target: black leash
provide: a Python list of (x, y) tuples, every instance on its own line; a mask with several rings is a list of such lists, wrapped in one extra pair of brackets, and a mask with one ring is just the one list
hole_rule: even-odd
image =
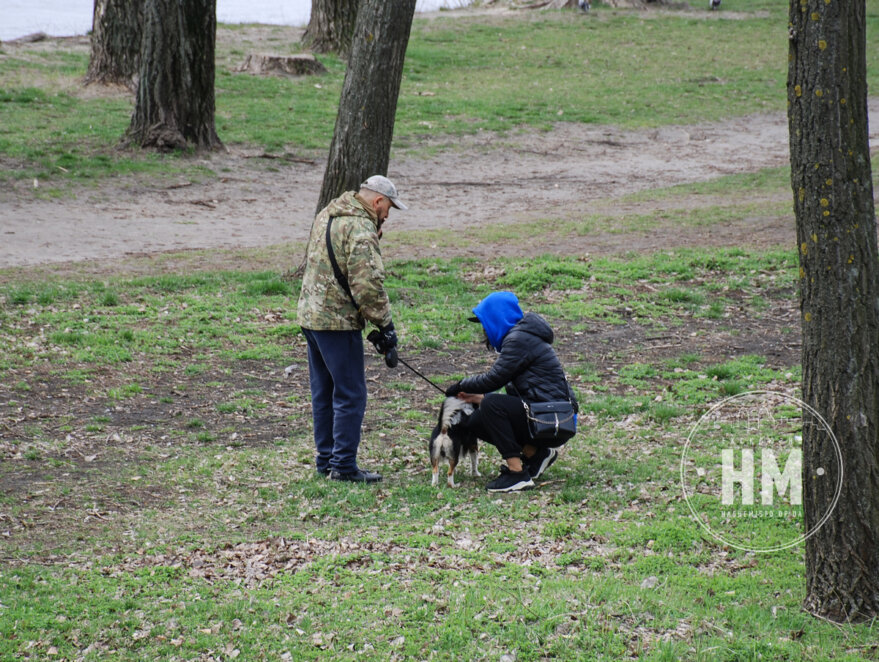
[(388, 362), (386, 353), (381, 351), (381, 343), (379, 331), (373, 330), (367, 335), (367, 340), (372, 343), (378, 353), (386, 356), (386, 364), (390, 367), (396, 367), (397, 362), (401, 363), (436, 389), (444, 394), (446, 390), (432, 381), (423, 374), (414, 368), (401, 358), (395, 348), (391, 348), (388, 352), (393, 352), (394, 357), (392, 361)]
[(420, 377), (432, 386), (444, 394), (446, 390), (439, 386), (424, 375), (420, 372), (411, 366), (404, 360), (398, 356), (398, 361), (401, 363), (414, 373)]

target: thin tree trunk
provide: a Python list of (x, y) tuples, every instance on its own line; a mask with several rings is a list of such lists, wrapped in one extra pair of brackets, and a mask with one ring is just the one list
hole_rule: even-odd
[(415, 9), (416, 0), (396, 0), (392, 3), (381, 0), (363, 0), (356, 25), (352, 51), (343, 87), (338, 114), (318, 206), (319, 211), (331, 200), (347, 190), (354, 190), (368, 177), (375, 174), (386, 174), (405, 55)]
[(804, 415), (803, 441), (805, 530), (811, 531), (825, 512), (832, 512), (825, 524), (806, 541), (806, 596), (803, 604), (809, 612), (835, 621), (864, 620), (879, 616), (879, 344), (879, 273), (867, 119), (865, 0), (790, 0), (790, 53), (788, 85), (791, 171), (799, 250), (802, 324), (803, 399), (826, 419), (839, 441), (844, 472), (838, 504), (830, 511), (836, 491), (836, 481), (824, 479), (826, 468), (837, 466), (836, 447), (829, 435)]
[(124, 139), (125, 143), (163, 150), (191, 148), (207, 150), (223, 147), (215, 129), (215, 98), (214, 94), (216, 19), (216, 0), (146, 0), (144, 15), (144, 30), (139, 83), (132, 121)]
[(120, 84), (135, 90), (136, 86), (141, 44), (143, 0), (95, 0), (94, 6), (90, 63), (84, 80), (84, 84)]
[(313, 52), (320, 53), (334, 52), (347, 57), (350, 51), (359, 7), (362, 0), (312, 0), (312, 5), (309, 23), (303, 36), (303, 44), (309, 47)]

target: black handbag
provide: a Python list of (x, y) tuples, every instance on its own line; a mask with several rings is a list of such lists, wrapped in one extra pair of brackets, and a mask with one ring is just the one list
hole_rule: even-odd
[(576, 414), (573, 403), (569, 401), (557, 401), (528, 403), (523, 400), (529, 425), (529, 430), (533, 440), (545, 442), (554, 441), (565, 442), (576, 434)]

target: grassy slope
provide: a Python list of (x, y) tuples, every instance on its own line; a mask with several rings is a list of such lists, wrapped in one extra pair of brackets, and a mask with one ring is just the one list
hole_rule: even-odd
[[(801, 548), (759, 557), (723, 548), (702, 536), (686, 514), (676, 481), (683, 431), (716, 398), (759, 386), (794, 392), (799, 379), (794, 353), (771, 359), (759, 349), (795, 343), (795, 256), (785, 253), (696, 250), (586, 261), (564, 256), (479, 263), (466, 259), (392, 262), (389, 284), (408, 354), (440, 381), (487, 364), (460, 312), (493, 288), (512, 287), (558, 327), (562, 352), (584, 404), (584, 427), (536, 493), (491, 498), (470, 478), (456, 491), (429, 489), (423, 446), (438, 398), (405, 373), (390, 375), (376, 362), (370, 362), (372, 399), (365, 427), (364, 463), (385, 470), (389, 480), (377, 490), (335, 485), (312, 477), (305, 382), (284, 388), (273, 376), (294, 357), (301, 368), (303, 355), (292, 313), (297, 283), (281, 274), (225, 272), (93, 280), (10, 281), (0, 292), (0, 402), (4, 419), (0, 450), (0, 551), (0, 659), (196, 659), (200, 656), (229, 659), (497, 659), (508, 653), (520, 659), (862, 659), (876, 655), (871, 626), (837, 627), (812, 619), (798, 609), (804, 591)], [(783, 46), (753, 49), (783, 33), (775, 3), (760, 3), (773, 17), (712, 24), (687, 18), (650, 19), (599, 11), (587, 21), (539, 16), (520, 22), (417, 25), (398, 124), (401, 141), (415, 146), (426, 121), (446, 131), (547, 125), (560, 108), (565, 118), (638, 125), (781, 107)], [(125, 124), (123, 104), (3, 85), (0, 151), (26, 163), (25, 173), (50, 172), (63, 163), (104, 176), (120, 167), (151, 169), (151, 160), (102, 155)], [(221, 73), (219, 115), (229, 121), (224, 139), (290, 149), (326, 144), (325, 122), (342, 78), (338, 65), (327, 85), (264, 82)], [(786, 185), (784, 173), (772, 172), (699, 186), (732, 199)], [(579, 87), (585, 58), (617, 73), (620, 82), (593, 94)], [(293, 92), (308, 129), (291, 127), (260, 97)], [(684, 66), (685, 42), (723, 55), (723, 73)], [(259, 136), (236, 119), (260, 114), (270, 123)], [(731, 36), (748, 46), (729, 59), (717, 42)], [(711, 211), (690, 220), (695, 224), (723, 222), (724, 214)], [(638, 60), (614, 51), (624, 40), (638, 45)], [(489, 447), (483, 455), (482, 473), (492, 473), (497, 461)], [(85, 62), (74, 56), (59, 74), (70, 78)], [(646, 59), (663, 63), (642, 80), (638, 65)], [(562, 108), (547, 88), (576, 96)], [(525, 242), (529, 233), (512, 230), (503, 240)], [(0, 75), (8, 82), (12, 64), (3, 60)], [(53, 72), (65, 58), (46, 56)], [(541, 61), (559, 75), (548, 82)], [(656, 195), (673, 201), (682, 188)], [(538, 77), (535, 94), (520, 94)]]
[[(700, 13), (650, 15), (602, 10), (585, 17), (576, 14), (533, 12), (510, 18), (439, 19), (416, 22), (408, 51), (396, 127), (397, 146), (418, 147), (427, 134), (548, 127), (558, 120), (615, 124), (628, 127), (697, 122), (768, 110), (784, 110), (786, 19), (781, 3), (756, 2), (742, 20), (728, 20)], [(56, 51), (8, 48), (0, 58), (0, 152), (17, 167), (3, 176), (88, 179), (128, 171), (162, 172), (190, 166), (176, 157), (138, 156), (111, 152), (129, 121), (130, 103), (125, 97), (95, 98), (81, 94), (77, 81), (87, 65), (87, 49), (62, 46)], [(331, 73), (320, 79), (292, 80), (254, 77), (230, 72), (246, 52), (231, 29), (218, 47), (217, 124), (220, 137), (229, 144), (259, 145), (271, 150), (322, 150), (329, 142), (344, 71), (343, 64), (334, 57), (323, 58)], [(869, 2), (868, 25), (870, 35), (876, 30), (879, 3)], [(298, 44), (286, 44), (270, 37), (272, 50), (297, 52)], [(877, 61), (877, 46), (868, 38), (868, 62)], [(870, 66), (872, 90), (877, 68)]]

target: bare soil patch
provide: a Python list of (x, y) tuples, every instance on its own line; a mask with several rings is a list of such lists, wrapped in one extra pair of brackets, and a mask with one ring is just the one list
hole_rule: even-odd
[[(427, 229), (454, 229), (498, 223), (558, 218), (568, 219), (589, 213), (598, 202), (607, 207), (626, 194), (786, 164), (788, 157), (786, 120), (782, 114), (760, 114), (726, 122), (633, 131), (604, 126), (559, 124), (551, 132), (508, 135), (484, 134), (454, 139), (425, 136), (394, 153), (389, 174), (396, 182), (411, 211), (391, 214), (386, 243), (392, 246), (394, 234)], [(306, 162), (260, 158), (261, 151), (238, 147), (225, 154), (199, 157), (199, 161), (223, 176), (200, 181), (156, 182), (125, 178), (74, 191), (72, 196), (61, 200), (40, 200), (24, 187), (0, 198), (0, 215), (4, 221), (0, 268), (91, 260), (106, 261), (147, 254), (198, 249), (241, 249), (302, 242), (307, 236), (323, 174), (324, 155), (306, 155)], [(669, 236), (672, 244), (700, 242), (710, 245), (774, 245), (794, 242), (790, 218), (778, 219), (755, 238), (752, 227), (736, 227), (691, 237)], [(589, 238), (568, 249), (589, 252), (639, 249), (640, 240), (607, 234)], [(654, 233), (650, 240), (653, 248), (670, 243)], [(426, 147), (435, 155), (421, 156)], [(517, 254), (529, 248), (516, 245)]]
[[(547, 133), (483, 134), (453, 139), (424, 136), (393, 154), (389, 175), (395, 180), (411, 211), (394, 213), (387, 227), (386, 251), (393, 257), (395, 236), (426, 229), (449, 230), (502, 223), (577, 218), (594, 211), (634, 209), (649, 215), (663, 204), (619, 202), (627, 194), (785, 165), (788, 161), (787, 128), (784, 114), (760, 114), (722, 122), (629, 131), (607, 126), (560, 124)], [(299, 249), (291, 246), (306, 240), (323, 174), (324, 156), (318, 153), (278, 159), (261, 158), (262, 151), (238, 147), (225, 154), (197, 158), (221, 176), (200, 181), (146, 181), (125, 177), (74, 191), (70, 198), (39, 200), (25, 187), (0, 196), (3, 240), (0, 244), (0, 268), (48, 265), (93, 261), (97, 270), (112, 271), (116, 262), (129, 258), (206, 249), (232, 251), (223, 256), (224, 265), (234, 264), (235, 250), (284, 246), (277, 267), (295, 267)], [(559, 243), (485, 247), (485, 255), (549, 252), (581, 253), (614, 253), (629, 250), (653, 250), (682, 245), (764, 247), (794, 244), (793, 215), (774, 218), (743, 218), (735, 223), (692, 233), (661, 226), (646, 233), (600, 232), (587, 237), (570, 237)], [(705, 204), (695, 195), (691, 201), (676, 199), (676, 206)]]

